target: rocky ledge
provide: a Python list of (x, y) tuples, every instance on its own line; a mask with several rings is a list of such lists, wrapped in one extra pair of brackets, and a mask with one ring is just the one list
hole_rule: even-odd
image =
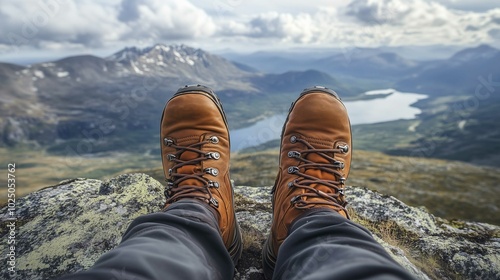
[[(106, 181), (87, 179), (75, 179), (62, 182), (58, 185), (32, 193), (16, 201), (16, 261), (17, 279), (49, 279), (88, 268), (104, 253), (117, 245), (130, 222), (138, 216), (160, 210), (164, 202), (162, 184), (145, 174), (126, 174)], [(500, 227), (488, 224), (460, 221), (448, 221), (435, 217), (422, 208), (409, 207), (395, 198), (357, 187), (347, 187), (347, 194), (352, 218), (370, 229), (378, 240), (395, 259), (419, 279), (500, 279)], [(270, 187), (253, 187), (237, 186), (236, 191), (237, 216), (244, 233), (244, 251), (234, 279), (263, 279), (260, 260), (261, 245), (269, 231), (271, 218)], [(2, 240), (8, 240), (9, 230), (8, 225), (10, 216), (6, 208), (2, 208), (0, 214)], [(6, 257), (9, 251), (7, 242), (1, 242), (0, 253)], [(8, 271), (3, 270), (0, 278), (9, 279)]]

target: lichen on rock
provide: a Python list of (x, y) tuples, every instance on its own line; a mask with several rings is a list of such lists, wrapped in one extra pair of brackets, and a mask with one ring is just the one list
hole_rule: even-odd
[[(115, 247), (119, 242), (123, 233), (131, 221), (138, 216), (159, 210), (164, 200), (159, 194), (163, 193), (163, 187), (160, 183), (144, 174), (121, 175), (104, 183), (98, 180), (84, 179), (71, 180), (56, 186), (47, 188), (30, 194), (17, 200), (17, 207), (16, 212), (19, 231), (17, 237), (17, 271), (20, 279), (49, 278), (90, 267), (103, 253)], [(6, 220), (6, 213), (1, 216), (2, 225)], [(2, 254), (6, 253), (7, 248), (1, 247)], [(2, 209), (2, 214), (7, 212)]]
[[(160, 211), (165, 199), (163, 195), (164, 187), (147, 174), (125, 174), (106, 181), (79, 178), (62, 182), (58, 185), (35, 192), (17, 200), (17, 224), (19, 231), (17, 235), (17, 267), (18, 279), (48, 279), (89, 268), (104, 253), (118, 245), (123, 234), (132, 220), (141, 215)], [(363, 188), (347, 187), (347, 194), (353, 219), (369, 228), (379, 241), (396, 260), (420, 279), (453, 279), (462, 277), (468, 279), (500, 279), (500, 248), (499, 227), (487, 224), (457, 221), (450, 222), (430, 215), (425, 209), (410, 207), (392, 197), (382, 195)], [(260, 257), (262, 243), (269, 232), (271, 219), (270, 187), (256, 187), (236, 186), (235, 197), (237, 217), (243, 232), (244, 244), (243, 256), (236, 270), (235, 279), (263, 279)], [(2, 238), (6, 237), (7, 210), (3, 207), (0, 216)], [(3, 242), (0, 247), (0, 253), (5, 256), (8, 249)], [(2, 272), (0, 278), (8, 278), (7, 272)]]

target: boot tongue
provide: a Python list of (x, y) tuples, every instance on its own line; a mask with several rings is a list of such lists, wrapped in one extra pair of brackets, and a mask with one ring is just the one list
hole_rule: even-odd
[[(179, 168), (177, 168), (177, 173), (189, 175), (190, 174), (200, 173), (201, 171), (201, 167), (196, 165), (186, 165)], [(195, 159), (201, 156), (200, 155), (200, 154), (190, 151), (184, 151), (180, 156), (180, 160), (187, 161)], [(204, 186), (204, 183), (202, 181), (195, 179), (187, 179), (178, 184), (181, 186), (187, 185), (196, 186)]]

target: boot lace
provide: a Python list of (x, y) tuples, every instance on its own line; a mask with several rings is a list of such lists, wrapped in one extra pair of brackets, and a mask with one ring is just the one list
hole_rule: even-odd
[[(305, 145), (307, 149), (299, 151), (289, 151), (288, 157), (296, 158), (302, 163), (297, 166), (292, 166), (288, 168), (288, 173), (297, 175), (300, 178), (288, 183), (288, 188), (301, 188), (306, 190), (306, 192), (296, 196), (291, 199), (291, 203), (298, 209), (308, 209), (312, 205), (326, 205), (331, 206), (338, 211), (342, 210), (347, 214), (346, 207), (347, 203), (345, 199), (343, 187), (346, 179), (342, 175), (339, 170), (344, 168), (344, 163), (336, 160), (328, 154), (343, 153), (347, 153), (349, 149), (347, 145), (343, 146), (341, 145), (334, 149), (317, 149), (305, 140), (292, 135), (290, 141), (293, 143), (299, 142)], [(310, 169), (320, 170), (334, 175), (335, 180), (317, 178), (305, 172)], [(328, 161), (328, 163), (320, 163), (309, 160), (305, 156), (316, 153)], [(332, 190), (332, 192), (325, 192), (311, 187), (311, 185), (322, 185)], [(312, 200), (302, 198), (314, 198), (316, 197), (323, 198), (320, 200)]]
[[(205, 152), (201, 150), (204, 145), (210, 143), (215, 144), (219, 142), (217, 136), (211, 136), (208, 140), (192, 144), (187, 146), (176, 145), (172, 139), (164, 138), (165, 145), (176, 149), (175, 154), (168, 154), (166, 159), (175, 163), (169, 171), (170, 179), (166, 179), (167, 185), (164, 192), (167, 199), (166, 204), (169, 204), (183, 198), (193, 198), (200, 199), (213, 205), (218, 208), (219, 204), (218, 200), (212, 196), (210, 188), (219, 188), (219, 183), (204, 178), (205, 173), (213, 176), (217, 176), (219, 172), (216, 168), (209, 167), (202, 170), (199, 166), (203, 161), (211, 159), (218, 160), (221, 155), (217, 152)], [(178, 173), (178, 169), (185, 166), (196, 166), (193, 173)], [(181, 160), (181, 155), (187, 151), (195, 153), (198, 157), (186, 160)], [(190, 179), (194, 179), (201, 182), (201, 185), (196, 185), (184, 182)]]

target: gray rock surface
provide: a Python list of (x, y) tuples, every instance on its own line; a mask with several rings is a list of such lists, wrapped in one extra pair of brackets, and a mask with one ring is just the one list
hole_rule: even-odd
[[(86, 179), (75, 179), (62, 182), (58, 185), (32, 193), (16, 201), (17, 232), (16, 265), (19, 279), (51, 279), (58, 276), (90, 267), (102, 254), (116, 246), (130, 222), (138, 216), (160, 210), (164, 202), (163, 187), (159, 182), (144, 174), (127, 174), (105, 181)], [(455, 221), (450, 222), (430, 215), (425, 209), (410, 207), (392, 197), (382, 195), (363, 188), (348, 187), (347, 192), (352, 218), (372, 230), (378, 240), (396, 260), (420, 279), (500, 279), (500, 228), (489, 224)], [(244, 234), (244, 251), (234, 279), (263, 279), (260, 260), (261, 245), (270, 229), (271, 213), (269, 187), (253, 187), (237, 186), (236, 191), (237, 216)], [(0, 214), (2, 240), (7, 240), (8, 208), (2, 208)], [(5, 257), (8, 251), (6, 241), (0, 244), (0, 254)], [(0, 278), (9, 279), (8, 273), (3, 270)]]

